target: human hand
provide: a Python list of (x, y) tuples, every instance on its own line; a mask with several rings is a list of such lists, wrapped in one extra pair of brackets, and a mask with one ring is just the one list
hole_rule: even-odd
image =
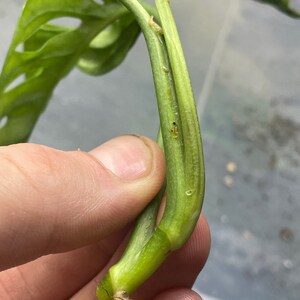
[[(116, 260), (124, 246), (122, 242), (127, 234), (131, 223), (158, 191), (163, 182), (165, 174), (164, 158), (162, 152), (154, 142), (144, 137), (124, 136), (113, 139), (88, 153), (80, 151), (65, 152), (34, 144), (19, 144), (0, 148), (0, 272), (0, 299), (19, 300), (35, 299), (44, 300), (76, 299), (85, 300), (96, 299), (96, 286), (107, 270), (107, 265)], [(152, 299), (161, 300), (171, 299), (190, 300), (202, 299), (190, 289), (208, 256), (210, 240), (208, 225), (202, 215), (191, 238), (182, 249), (172, 254), (158, 271), (134, 294), (133, 299), (148, 300)]]

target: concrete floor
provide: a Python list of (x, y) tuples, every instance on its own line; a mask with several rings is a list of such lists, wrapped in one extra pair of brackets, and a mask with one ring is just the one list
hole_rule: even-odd
[[(194, 288), (206, 295), (205, 300), (269, 300), (300, 300), (300, 136), (300, 21), (291, 20), (270, 7), (248, 0), (174, 0), (173, 5), (190, 71), (200, 115), (206, 161), (207, 183), (204, 210), (211, 225), (213, 243), (210, 257)], [(120, 68), (101, 78), (90, 78), (75, 70), (56, 89), (50, 105), (41, 118), (30, 141), (64, 149), (89, 149), (114, 136), (126, 133), (145, 134), (155, 139), (158, 126), (157, 112), (153, 84), (144, 41), (141, 37)], [(3, 61), (23, 1), (0, 0), (0, 66)]]

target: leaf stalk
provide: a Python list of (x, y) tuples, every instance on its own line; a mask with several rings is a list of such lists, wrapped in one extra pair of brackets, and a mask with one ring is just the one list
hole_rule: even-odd
[[(160, 18), (161, 26), (143, 8), (137, 0), (120, 0), (133, 14), (140, 25), (146, 41), (149, 53), (156, 92), (159, 111), (163, 144), (166, 157), (167, 169), (167, 202), (161, 222), (155, 228), (146, 233), (144, 229), (138, 232), (147, 236), (141, 243), (137, 241), (135, 233), (129, 243), (127, 249), (118, 263), (111, 267), (109, 271), (100, 284), (97, 291), (98, 299), (105, 300), (119, 293), (132, 294), (159, 266), (171, 252), (181, 247), (189, 237), (195, 226), (201, 210), (204, 192), (204, 167), (202, 147), (200, 132), (196, 109), (189, 77), (176, 27), (168, 1), (155, 1)], [(136, 226), (141, 229), (149, 223), (153, 229), (153, 220), (156, 220), (156, 209), (150, 210), (150, 215), (147, 207), (145, 213), (139, 219)], [(157, 197), (162, 198), (162, 191)], [(156, 200), (156, 206), (160, 200)]]

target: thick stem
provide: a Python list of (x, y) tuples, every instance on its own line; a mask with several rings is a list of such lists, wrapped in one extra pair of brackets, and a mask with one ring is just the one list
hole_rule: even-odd
[(168, 232), (169, 237), (172, 242), (172, 249), (180, 248), (190, 235), (197, 221), (202, 208), (204, 193), (205, 182), (204, 169), (204, 163), (200, 130), (196, 107), (188, 71), (180, 40), (170, 6), (169, 0), (156, 0), (156, 4), (161, 21), (172, 71), (178, 107), (178, 113), (180, 117), (180, 123), (176, 124), (178, 132), (183, 135), (179, 137), (182, 147), (181, 157), (174, 157), (175, 160), (180, 160), (179, 162), (184, 170), (182, 177), (170, 178), (173, 180), (172, 185), (168, 190), (168, 195), (174, 186), (178, 186), (177, 193), (180, 192), (176, 196), (168, 197), (167, 205), (163, 219), (159, 227), (164, 231)]
[[(144, 34), (150, 57), (157, 98), (159, 110), (164, 150), (166, 155), (167, 169), (167, 205), (161, 221), (154, 231), (145, 230), (148, 224), (153, 225), (154, 220), (147, 220), (147, 217), (154, 218), (153, 209), (150, 215), (146, 213), (139, 219), (136, 229), (125, 253), (119, 262), (111, 268), (100, 284), (97, 292), (99, 299), (105, 300), (121, 291), (126, 291), (129, 295), (146, 280), (159, 266), (165, 259), (170, 252), (180, 247), (189, 237), (195, 225), (201, 210), (204, 190), (204, 166), (200, 133), (193, 95), (187, 70), (180, 43), (173, 18), (167, 1), (157, 1), (157, 6), (163, 28), (161, 28), (143, 8), (137, 0), (120, 0), (135, 16)], [(141, 240), (135, 233), (147, 231), (147, 238)]]

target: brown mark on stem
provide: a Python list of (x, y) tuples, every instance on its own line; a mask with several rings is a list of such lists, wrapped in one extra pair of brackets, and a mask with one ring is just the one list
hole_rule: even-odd
[(118, 291), (112, 298), (112, 299), (117, 300), (131, 300), (127, 292), (125, 291)]
[(179, 133), (178, 128), (176, 122), (173, 122), (172, 124), (171, 133), (173, 138), (176, 139), (178, 138)]
[(161, 26), (154, 21), (154, 17), (152, 16), (150, 16), (150, 18), (148, 22), (149, 26), (156, 32), (160, 34), (163, 34), (163, 30)]

